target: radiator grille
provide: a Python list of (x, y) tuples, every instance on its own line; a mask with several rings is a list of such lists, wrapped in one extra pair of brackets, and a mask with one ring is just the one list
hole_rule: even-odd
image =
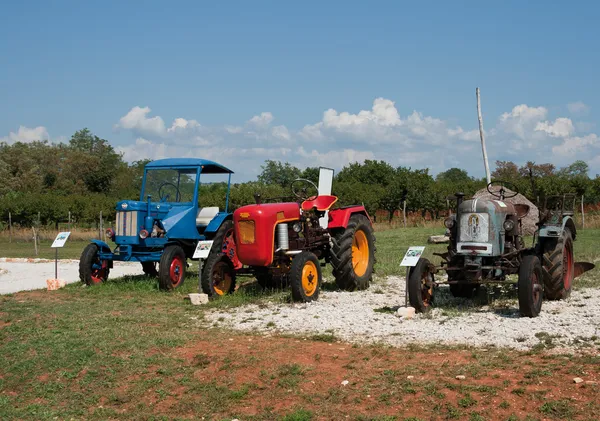
[(136, 236), (138, 233), (137, 225), (138, 217), (138, 211), (116, 211), (116, 225), (115, 232), (117, 236)]

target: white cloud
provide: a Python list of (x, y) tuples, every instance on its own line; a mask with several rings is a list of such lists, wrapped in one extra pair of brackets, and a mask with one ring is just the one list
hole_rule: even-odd
[(251, 118), (248, 122), (250, 124), (260, 127), (268, 126), (274, 119), (274, 118), (271, 112), (263, 112), (259, 115), (257, 115)]
[(570, 103), (566, 106), (571, 114), (586, 114), (589, 112), (589, 108), (586, 104), (581, 101), (577, 101), (577, 102)]
[(553, 154), (560, 156), (575, 156), (576, 152), (581, 152), (586, 150), (588, 146), (597, 146), (598, 142), (598, 136), (595, 134), (591, 134), (581, 137), (571, 137), (565, 138), (562, 144), (553, 147), (552, 150)]
[(24, 143), (31, 143), (29, 142), (48, 140), (49, 138), (48, 131), (44, 126), (40, 126), (33, 128), (29, 128), (24, 126), (20, 126), (16, 133), (15, 132), (11, 132), (5, 137), (0, 138), (0, 142), (4, 142), (8, 144), (11, 144), (19, 142)]
[[(370, 108), (354, 113), (332, 109), (325, 110), (320, 121), (308, 122), (300, 130), (291, 130), (284, 125), (272, 126), (275, 116), (270, 112), (263, 112), (242, 123), (215, 127), (200, 124), (197, 120), (176, 118), (168, 129), (160, 116), (150, 117), (150, 108), (133, 107), (117, 124), (117, 128), (129, 130), (134, 134), (135, 144), (118, 148), (128, 160), (151, 158), (194, 156), (217, 160), (236, 171), (238, 180), (254, 179), (265, 159), (286, 161), (299, 167), (325, 165), (338, 170), (349, 163), (373, 159), (385, 160), (394, 166), (410, 166), (414, 168), (429, 168), (433, 174), (453, 166), (464, 168), (476, 176), (484, 175), (476, 120), (470, 129), (418, 111), (402, 117), (392, 100), (376, 97)], [(486, 133), (489, 159), (492, 165), (497, 160), (512, 160), (519, 164), (530, 160), (538, 162), (551, 162), (558, 166), (568, 164), (577, 159), (586, 159), (597, 154), (597, 135), (591, 132), (593, 126), (586, 122), (573, 122), (570, 118), (550, 115), (547, 107), (521, 104), (502, 114)]]
[(558, 118), (552, 123), (548, 121), (538, 122), (536, 126), (535, 131), (542, 131), (548, 134), (553, 137), (566, 137), (572, 134), (575, 130), (574, 126), (572, 122), (569, 118)]

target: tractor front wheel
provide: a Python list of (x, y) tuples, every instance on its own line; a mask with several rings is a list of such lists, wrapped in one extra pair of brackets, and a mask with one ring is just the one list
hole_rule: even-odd
[(155, 278), (159, 275), (157, 267), (157, 262), (152, 262), (149, 261), (145, 262), (141, 262), (142, 268), (145, 275), (149, 277)]
[(519, 269), (518, 282), (518, 298), (520, 315), (528, 317), (537, 317), (541, 310), (544, 290), (543, 283), (542, 267), (537, 256), (531, 255), (527, 255), (523, 259)]
[(230, 259), (224, 253), (220, 253), (216, 254), (210, 254), (204, 266), (201, 284), (203, 292), (211, 297), (218, 296), (222, 296), (231, 293), (235, 290), (236, 276), (234, 266)]
[(375, 237), (372, 226), (368, 218), (361, 214), (356, 214), (351, 217), (345, 230), (339, 230), (335, 232), (332, 237), (331, 262), (336, 283), (340, 289), (348, 291), (360, 290), (364, 290), (368, 288), (371, 281), (374, 269), (376, 248), (375, 243)]
[(187, 262), (186, 261), (186, 256), (183, 248), (177, 245), (166, 246), (163, 252), (160, 261), (158, 275), (160, 289), (169, 291), (180, 286), (184, 282), (186, 271)]
[(322, 281), (322, 276), (320, 263), (316, 255), (312, 252), (304, 251), (293, 258), (289, 275), (290, 282), (293, 301), (300, 302), (310, 302), (318, 299), (320, 288)]
[(432, 307), (434, 298), (434, 277), (430, 270), (430, 261), (424, 258), (420, 258), (416, 265), (411, 270), (407, 278), (408, 285), (409, 301), (412, 307), (414, 307), (416, 312), (421, 313), (428, 313)]
[(546, 299), (555, 300), (566, 299), (570, 295), (575, 271), (573, 253), (573, 242), (571, 233), (569, 229), (565, 228), (561, 237), (554, 244), (550, 243), (545, 244), (545, 251), (543, 255), (543, 277)]
[(89, 286), (95, 285), (104, 282), (108, 279), (110, 269), (109, 268), (109, 262), (106, 260), (100, 260), (98, 255), (99, 253), (99, 247), (95, 244), (91, 243), (86, 246), (81, 255), (79, 265), (79, 272), (81, 281)]

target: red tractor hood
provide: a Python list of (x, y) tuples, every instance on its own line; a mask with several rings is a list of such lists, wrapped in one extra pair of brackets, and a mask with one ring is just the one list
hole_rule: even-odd
[(269, 266), (273, 260), (275, 233), (276, 224), (286, 222), (297, 221), (300, 217), (300, 207), (298, 203), (269, 203), (267, 204), (257, 204), (244, 206), (236, 210), (233, 215), (235, 237), (237, 252), (239, 259), (243, 264), (253, 266)]

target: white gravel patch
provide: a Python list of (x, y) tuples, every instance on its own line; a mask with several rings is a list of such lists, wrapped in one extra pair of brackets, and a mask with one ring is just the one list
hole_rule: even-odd
[[(442, 286), (438, 289), (436, 299), (441, 305), (426, 315), (418, 315), (409, 320), (400, 318), (388, 309), (404, 306), (404, 277), (389, 277), (372, 285), (367, 291), (353, 292), (332, 292), (322, 291), (318, 301), (306, 304), (292, 304), (270, 303), (258, 305), (248, 305), (236, 308), (213, 310), (207, 313), (206, 320), (217, 325), (245, 331), (278, 333), (307, 334), (330, 333), (343, 340), (358, 343), (384, 343), (395, 346), (418, 344), (468, 345), (478, 347), (494, 346), (526, 350), (550, 339), (556, 350), (583, 349), (598, 350), (600, 346), (600, 289), (587, 289), (573, 292), (570, 298), (564, 301), (544, 301), (541, 314), (536, 318), (519, 317), (517, 299), (504, 299), (492, 301), (492, 305), (474, 306), (468, 300), (452, 298), (447, 287)], [(374, 310), (387, 308), (388, 312), (379, 312)]]
[[(28, 290), (43, 289), (47, 288), (46, 280), (55, 277), (55, 265), (54, 261), (45, 261), (33, 263), (20, 261), (18, 262), (6, 262), (0, 262), (0, 294), (8, 294)], [(58, 260), (58, 278), (66, 281), (67, 284), (79, 282), (79, 262), (75, 260)], [(109, 278), (122, 277), (120, 276), (144, 274), (140, 263), (118, 262), (114, 262), (114, 268), (110, 270)]]

